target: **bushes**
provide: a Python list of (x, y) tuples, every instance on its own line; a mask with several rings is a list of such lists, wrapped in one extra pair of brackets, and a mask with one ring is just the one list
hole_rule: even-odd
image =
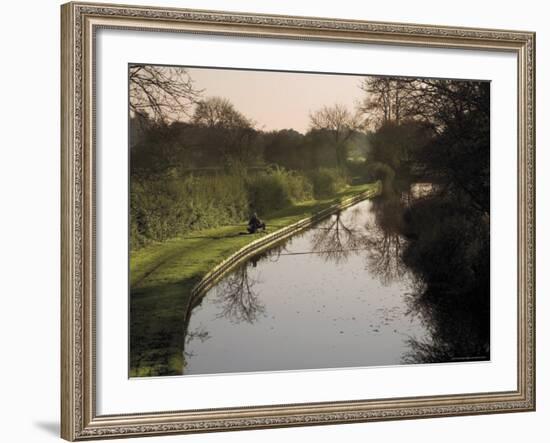
[(247, 189), (249, 197), (250, 210), (260, 214), (264, 214), (273, 210), (281, 209), (289, 205), (293, 202), (306, 200), (312, 198), (312, 186), (307, 177), (303, 176), (291, 171), (287, 171), (281, 168), (277, 168), (251, 176), (247, 180)]
[(313, 184), (307, 176), (292, 172), (288, 172), (287, 175), (287, 181), (289, 189), (290, 194), (293, 201), (303, 201), (312, 199), (314, 195)]
[(210, 177), (189, 177), (185, 179), (185, 191), (187, 196), (191, 197), (192, 205), (187, 208), (190, 215), (193, 218), (189, 228), (195, 230), (219, 226), (240, 221), (248, 215), (248, 196), (244, 184), (244, 179), (238, 175), (219, 175)]
[(334, 168), (321, 168), (310, 173), (311, 180), (313, 185), (313, 191), (315, 198), (320, 198), (327, 197), (334, 194), (346, 185), (347, 179), (344, 173), (338, 169)]
[(138, 248), (152, 240), (160, 241), (195, 230), (219, 226), (240, 221), (248, 215), (248, 199), (243, 179), (238, 176), (226, 175), (206, 177), (199, 177), (189, 176), (182, 178), (164, 175), (154, 179), (146, 180), (132, 179), (130, 202), (130, 233), (132, 250)]
[(280, 168), (274, 168), (259, 173), (247, 174), (245, 170), (232, 170), (227, 173), (209, 176), (199, 176), (189, 175), (181, 177), (176, 173), (167, 172), (153, 178), (143, 179), (132, 177), (130, 200), (130, 231), (131, 249), (136, 250), (151, 241), (161, 241), (193, 231), (225, 225), (244, 222), (251, 212), (257, 212), (261, 217), (275, 210), (282, 209), (296, 202), (308, 200), (317, 197), (327, 197), (338, 191), (345, 183), (343, 176), (334, 169), (322, 169), (307, 176), (294, 171), (290, 171)]
[(250, 207), (252, 211), (258, 212), (260, 215), (272, 210), (280, 209), (290, 204), (291, 200), (287, 185), (271, 174), (264, 174), (262, 173), (252, 178), (247, 181), (247, 188), (249, 196)]

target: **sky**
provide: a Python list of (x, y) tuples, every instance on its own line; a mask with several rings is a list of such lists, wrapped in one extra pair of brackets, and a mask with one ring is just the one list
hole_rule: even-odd
[(237, 110), (256, 123), (257, 129), (266, 130), (294, 129), (305, 134), (309, 127), (309, 114), (326, 105), (341, 104), (346, 106), (350, 111), (354, 111), (357, 102), (363, 98), (364, 92), (358, 88), (364, 77), (355, 75), (344, 75), (235, 70), (204, 68), (186, 68), (197, 89), (204, 89), (203, 97), (221, 96), (230, 100)]

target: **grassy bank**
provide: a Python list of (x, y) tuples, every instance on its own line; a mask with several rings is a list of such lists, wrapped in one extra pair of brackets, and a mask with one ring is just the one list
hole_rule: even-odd
[[(130, 262), (131, 282), (130, 316), (131, 320), (131, 376), (141, 376), (181, 374), (184, 363), (182, 353), (185, 332), (184, 319), (186, 305), (192, 289), (206, 273), (221, 261), (263, 234), (244, 235), (246, 222), (203, 230), (159, 243), (152, 244), (132, 253)], [(324, 209), (341, 200), (376, 187), (376, 184), (348, 186), (330, 198), (304, 201), (263, 216), (269, 229), (268, 233), (284, 227)]]
[(169, 170), (149, 177), (133, 176), (131, 180), (130, 205), (130, 245), (133, 252), (152, 243), (191, 234), (195, 232), (240, 223), (252, 212), (264, 214), (285, 208), (299, 202), (330, 197), (347, 184), (348, 178), (345, 172), (336, 168), (321, 168), (310, 171), (290, 171), (273, 165), (262, 172), (251, 173), (247, 168), (236, 167), (223, 173), (209, 176), (186, 175), (177, 170)]

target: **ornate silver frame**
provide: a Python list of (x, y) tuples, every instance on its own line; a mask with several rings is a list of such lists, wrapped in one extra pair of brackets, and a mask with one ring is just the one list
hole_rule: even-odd
[[(535, 410), (535, 34), (531, 32), (494, 30), (297, 17), (83, 3), (64, 4), (61, 9), (62, 25), (62, 116), (62, 200), (61, 403), (61, 436), (69, 441), (102, 438), (342, 423), (525, 411)], [(98, 28), (110, 28), (329, 41), (377, 43), (431, 47), (462, 48), (514, 52), (518, 60), (518, 385), (516, 391), (456, 395), (297, 404), (168, 412), (98, 416), (95, 409), (94, 328), (95, 267), (94, 186), (94, 105), (93, 84), (94, 33)]]

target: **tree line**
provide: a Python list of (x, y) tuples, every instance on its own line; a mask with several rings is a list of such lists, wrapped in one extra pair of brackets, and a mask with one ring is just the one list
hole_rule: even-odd
[[(198, 89), (185, 69), (139, 65), (130, 68), (130, 158), (134, 207), (135, 231), (156, 240), (182, 231), (166, 229), (163, 235), (152, 234), (145, 220), (157, 214), (157, 224), (170, 224), (165, 220), (176, 219), (179, 215), (168, 216), (169, 201), (161, 208), (157, 200), (139, 193), (169, 196), (179, 199), (194, 193), (191, 188), (216, 190), (209, 180), (228, 181), (240, 184), (242, 200), (236, 207), (226, 208), (227, 217), (214, 216), (210, 223), (189, 223), (186, 229), (193, 229), (228, 219), (235, 221), (257, 207), (269, 208), (269, 202), (252, 201), (251, 196), (262, 194), (251, 190), (253, 180), (275, 188), (265, 197), (274, 199), (274, 206), (304, 198), (328, 194), (352, 179), (364, 181), (383, 180), (385, 193), (398, 194), (410, 188), (411, 183), (422, 181), (436, 183), (440, 193), (481, 214), (489, 215), (489, 86), (488, 82), (396, 77), (366, 77), (358, 83), (359, 104), (354, 110), (339, 104), (329, 104), (309, 114), (310, 125), (306, 135), (292, 129), (265, 131), (257, 128), (256, 122), (244, 115), (227, 98), (207, 96), (203, 90)], [(210, 209), (224, 202), (222, 191), (218, 197), (210, 196), (203, 206)], [(294, 182), (291, 187), (285, 181)]]

